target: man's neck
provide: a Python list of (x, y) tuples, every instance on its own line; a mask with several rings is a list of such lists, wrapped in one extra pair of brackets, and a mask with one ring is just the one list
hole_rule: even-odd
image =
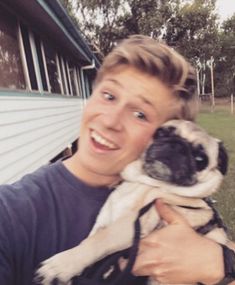
[(120, 176), (112, 176), (102, 175), (89, 170), (82, 167), (81, 166), (78, 160), (75, 156), (73, 156), (63, 161), (64, 166), (74, 175), (81, 180), (87, 184), (94, 187), (106, 186), (109, 188), (111, 188), (118, 184), (121, 180)]

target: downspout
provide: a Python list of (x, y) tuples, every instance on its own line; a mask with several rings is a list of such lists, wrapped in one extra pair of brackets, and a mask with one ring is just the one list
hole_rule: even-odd
[(86, 90), (85, 81), (84, 74), (84, 70), (88, 70), (96, 68), (95, 63), (94, 57), (92, 60), (92, 64), (81, 67), (81, 72), (82, 86), (82, 90), (84, 97), (84, 99), (83, 97), (85, 104), (86, 102)]

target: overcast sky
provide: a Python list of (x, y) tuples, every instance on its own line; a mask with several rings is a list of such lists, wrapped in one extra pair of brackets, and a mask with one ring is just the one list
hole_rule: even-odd
[(232, 16), (235, 11), (235, 0), (217, 0), (217, 6), (218, 12), (221, 18), (221, 21), (225, 20), (228, 17)]

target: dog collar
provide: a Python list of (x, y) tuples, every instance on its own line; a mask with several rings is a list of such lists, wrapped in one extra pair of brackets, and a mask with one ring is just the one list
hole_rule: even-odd
[(223, 252), (224, 264), (224, 268), (225, 276), (223, 281), (225, 280), (227, 284), (231, 282), (233, 280), (235, 280), (235, 252), (224, 245), (222, 245)]

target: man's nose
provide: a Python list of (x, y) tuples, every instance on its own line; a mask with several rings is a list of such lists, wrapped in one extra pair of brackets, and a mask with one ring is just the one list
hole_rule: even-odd
[(124, 113), (122, 109), (117, 107), (112, 107), (105, 113), (103, 119), (104, 117), (104, 122), (103, 122), (106, 127), (114, 130), (118, 131), (122, 130), (123, 127)]

